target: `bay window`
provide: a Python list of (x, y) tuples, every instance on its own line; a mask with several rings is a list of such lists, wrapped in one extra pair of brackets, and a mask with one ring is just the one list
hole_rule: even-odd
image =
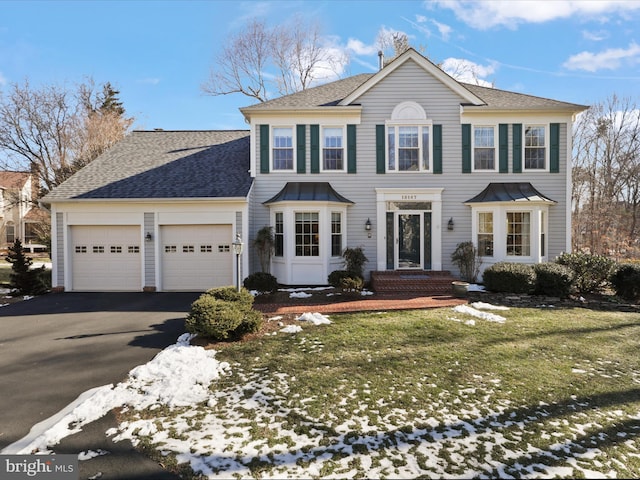
[(274, 240), (274, 256), (278, 257), (282, 257), (284, 254), (284, 225), (283, 212), (276, 212), (275, 215)]
[(507, 212), (506, 217), (506, 256), (518, 256), (527, 257), (531, 255), (531, 216), (530, 212)]
[(319, 221), (317, 212), (299, 212), (295, 214), (295, 255), (298, 256), (310, 257), (311, 256), (315, 257), (319, 256)]
[(493, 230), (493, 212), (480, 212), (478, 215), (478, 224), (477, 245), (478, 251), (480, 256), (492, 257), (494, 249)]

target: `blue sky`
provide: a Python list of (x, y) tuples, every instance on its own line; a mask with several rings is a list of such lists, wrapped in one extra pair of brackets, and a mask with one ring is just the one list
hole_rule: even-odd
[(176, 1), (110, 1), (0, 0), (0, 90), (28, 79), (33, 86), (53, 84), (75, 84), (90, 77), (99, 84), (109, 81), (117, 88), (128, 114), (135, 117), (135, 129), (247, 129), (239, 108), (256, 102), (240, 94), (218, 97), (203, 95), (201, 88), (226, 38), (240, 30), (253, 17), (275, 26), (299, 14), (320, 24), (325, 47), (342, 50), (350, 56), (341, 76), (378, 70), (377, 41), (380, 31), (399, 31), (408, 35), (411, 45), (439, 64), (472, 66), (480, 80), (494, 84), (498, 88), (583, 104), (598, 103), (615, 94), (639, 99), (640, 83), (640, 0), (608, 1), (515, 0), (500, 1), (359, 1), (339, 0), (305, 1), (228, 1), (224, 0)]

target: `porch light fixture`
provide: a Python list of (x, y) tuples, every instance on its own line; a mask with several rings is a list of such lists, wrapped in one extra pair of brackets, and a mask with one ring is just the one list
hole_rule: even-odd
[(453, 218), (450, 218), (448, 221), (447, 225), (447, 229), (450, 230), (454, 230), (454, 223)]
[(242, 276), (241, 273), (240, 257), (243, 252), (243, 243), (239, 233), (237, 232), (235, 241), (232, 244), (233, 251), (236, 256), (236, 271), (237, 279), (236, 283), (237, 291), (240, 292), (241, 288), (240, 280)]
[(148, 242), (152, 241), (152, 236), (150, 232), (147, 232), (145, 238), (146, 241)]
[(371, 231), (372, 225), (370, 219), (368, 218), (365, 224), (365, 230), (367, 231)]

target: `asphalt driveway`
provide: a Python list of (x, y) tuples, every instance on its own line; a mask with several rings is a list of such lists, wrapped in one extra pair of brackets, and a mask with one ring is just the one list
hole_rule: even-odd
[(0, 450), (27, 435), (32, 426), (54, 415), (84, 392), (92, 388), (121, 381), (133, 367), (148, 362), (160, 351), (177, 340), (184, 331), (184, 319), (192, 303), (200, 294), (191, 292), (174, 293), (73, 293), (49, 294), (0, 308), (0, 431)]

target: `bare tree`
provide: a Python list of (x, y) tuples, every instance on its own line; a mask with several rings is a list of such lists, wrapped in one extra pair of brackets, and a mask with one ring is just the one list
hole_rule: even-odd
[(594, 253), (618, 257), (637, 254), (638, 244), (635, 233), (637, 228), (638, 216), (640, 169), (640, 111), (637, 104), (630, 99), (622, 99), (614, 95), (605, 101), (595, 105), (581, 115), (574, 127), (574, 160), (572, 193), (574, 248), (587, 250)]
[(97, 92), (92, 81), (81, 84), (75, 93), (64, 87), (49, 85), (38, 89), (32, 88), (27, 79), (23, 84), (11, 84), (7, 93), (0, 92), (0, 151), (6, 156), (0, 163), (0, 168), (33, 172), (43, 193), (51, 190), (80, 168), (94, 159), (107, 148), (125, 136), (134, 119), (124, 117), (124, 110), (117, 99), (117, 92), (107, 83), (101, 92)]
[(293, 22), (270, 28), (262, 22), (254, 20), (247, 24), (242, 31), (228, 40), (217, 57), (207, 80), (201, 87), (204, 93), (215, 96), (239, 93), (263, 102), (268, 100), (270, 92), (277, 92), (280, 96), (304, 90), (325, 79), (337, 76), (348, 61), (346, 55), (338, 50), (325, 46), (317, 24), (304, 22), (300, 17), (296, 17)]

